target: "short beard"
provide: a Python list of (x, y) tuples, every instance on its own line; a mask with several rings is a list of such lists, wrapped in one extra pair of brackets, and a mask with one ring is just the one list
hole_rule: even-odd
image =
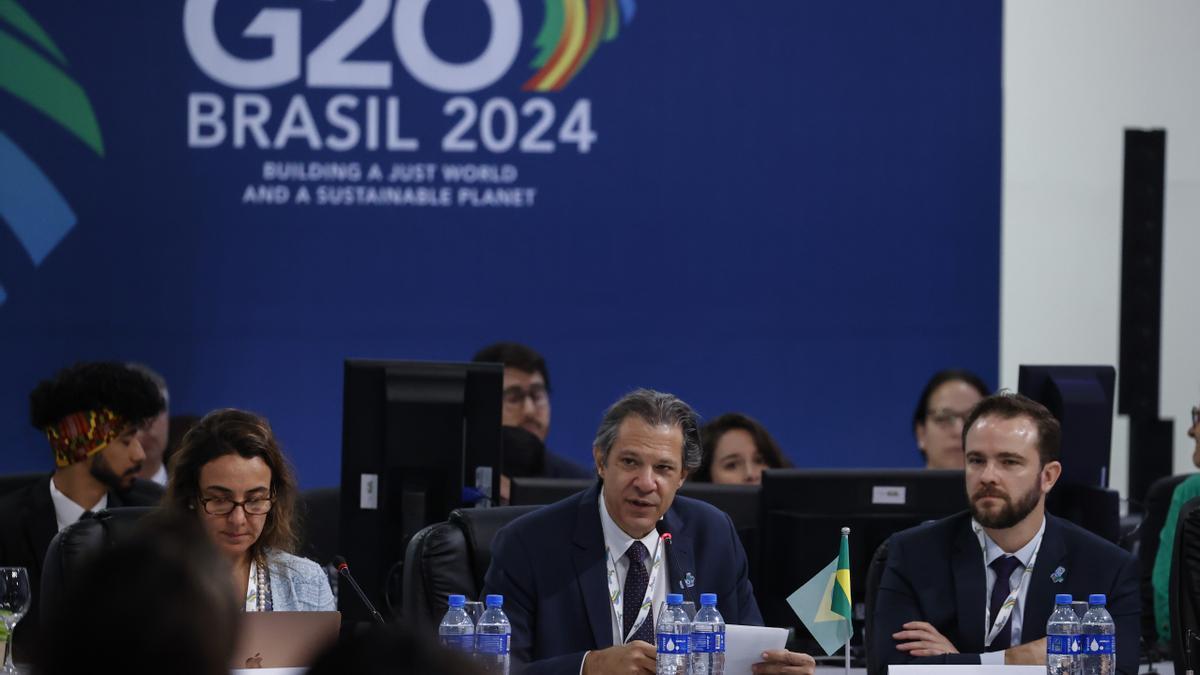
[[(973, 518), (984, 527), (990, 529), (1005, 529), (1013, 527), (1029, 516), (1038, 505), (1041, 495), (1040, 491), (1036, 486), (1025, 494), (1014, 504), (1009, 495), (1002, 496), (985, 489), (977, 490), (970, 503), (970, 508)], [(987, 513), (978, 507), (978, 500), (983, 496), (992, 496), (1003, 500), (1004, 504), (997, 512)]]
[[(115, 473), (104, 459), (103, 454), (95, 454), (89, 468), (91, 475), (111, 490), (120, 491), (126, 490), (129, 486), (124, 484), (123, 480), (123, 476), (119, 476)], [(126, 472), (126, 476), (134, 476), (141, 471), (141, 464), (139, 463)]]

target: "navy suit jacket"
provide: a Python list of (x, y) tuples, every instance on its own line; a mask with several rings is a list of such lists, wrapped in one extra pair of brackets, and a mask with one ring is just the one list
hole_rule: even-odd
[[(604, 542), (598, 503), (601, 488), (599, 483), (584, 491), (517, 519), (499, 531), (493, 543), (491, 563), (484, 579), (484, 593), (505, 595), (504, 609), (512, 624), (511, 651), (515, 662), (529, 664), (524, 672), (578, 674), (585, 652), (613, 646), (612, 609), (608, 594)], [(747, 559), (730, 517), (709, 504), (677, 495), (663, 520), (673, 542), (666, 554), (669, 592), (677, 592), (698, 605), (700, 592), (718, 593), (718, 609), (727, 623), (762, 625), (762, 619), (748, 577)], [(690, 573), (695, 583), (689, 586), (683, 581)]]
[[(980, 542), (971, 527), (969, 512), (964, 512), (898, 533), (889, 540), (887, 561), (875, 602), (874, 617), (875, 635), (869, 637), (879, 663), (979, 663), (979, 654), (987, 650), (985, 644), (986, 579)], [(1116, 623), (1118, 672), (1137, 673), (1140, 629), (1140, 600), (1136, 559), (1130, 553), (1071, 523), (1048, 514), (1043, 539), (1030, 579), (1022, 617), (1021, 642), (1032, 642), (1045, 637), (1046, 623), (1054, 607), (1054, 595), (1068, 592), (1075, 600), (1086, 600), (1089, 593), (1107, 594), (1107, 608)], [(962, 653), (956, 655), (916, 658), (896, 649), (897, 641), (891, 636), (907, 621), (928, 621)], [(1052, 578), (1060, 567), (1061, 582)]]

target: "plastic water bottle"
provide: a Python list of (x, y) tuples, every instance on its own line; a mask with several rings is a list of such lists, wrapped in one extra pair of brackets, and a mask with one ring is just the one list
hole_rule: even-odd
[(705, 593), (700, 596), (701, 608), (696, 614), (691, 627), (691, 675), (723, 675), (725, 660), (725, 622), (716, 607), (717, 595), (712, 593)]
[(1072, 597), (1068, 594), (1056, 594), (1055, 599), (1056, 606), (1048, 621), (1046, 630), (1047, 642), (1047, 675), (1076, 675), (1078, 671), (1079, 656), (1082, 652), (1080, 619), (1072, 607)]
[(1102, 594), (1093, 594), (1089, 596), (1089, 608), (1082, 620), (1083, 653), (1081, 674), (1086, 675), (1111, 675), (1116, 673), (1115, 623), (1106, 608), (1106, 596)]
[(470, 654), (475, 650), (475, 625), (464, 609), (465, 595), (451, 594), (448, 599), (449, 608), (441, 622), (438, 631), (441, 644), (449, 649)]
[(479, 620), (476, 629), (476, 656), (485, 673), (497, 675), (508, 675), (510, 667), (510, 647), (511, 625), (502, 608), (503, 595), (487, 595), (485, 600), (486, 608)]
[(668, 594), (666, 602), (661, 611), (656, 624), (657, 652), (657, 675), (687, 675), (690, 656), (690, 642), (691, 624), (682, 606), (683, 598), (681, 594)]

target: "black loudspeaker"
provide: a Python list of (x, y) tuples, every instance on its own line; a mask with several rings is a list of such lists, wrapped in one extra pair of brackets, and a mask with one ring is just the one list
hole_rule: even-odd
[(1164, 434), (1159, 416), (1163, 234), (1166, 130), (1142, 130), (1126, 129), (1122, 218), (1122, 241), (1118, 411), (1130, 417), (1130, 497), (1140, 501), (1153, 480), (1171, 472), (1172, 445), (1169, 426)]

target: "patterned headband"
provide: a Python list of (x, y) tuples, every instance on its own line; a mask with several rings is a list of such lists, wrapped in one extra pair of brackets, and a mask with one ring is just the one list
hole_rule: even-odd
[(45, 430), (55, 456), (56, 465), (61, 468), (84, 460), (101, 450), (117, 437), (126, 424), (124, 419), (107, 408), (103, 408), (98, 411), (87, 411), (70, 414)]

